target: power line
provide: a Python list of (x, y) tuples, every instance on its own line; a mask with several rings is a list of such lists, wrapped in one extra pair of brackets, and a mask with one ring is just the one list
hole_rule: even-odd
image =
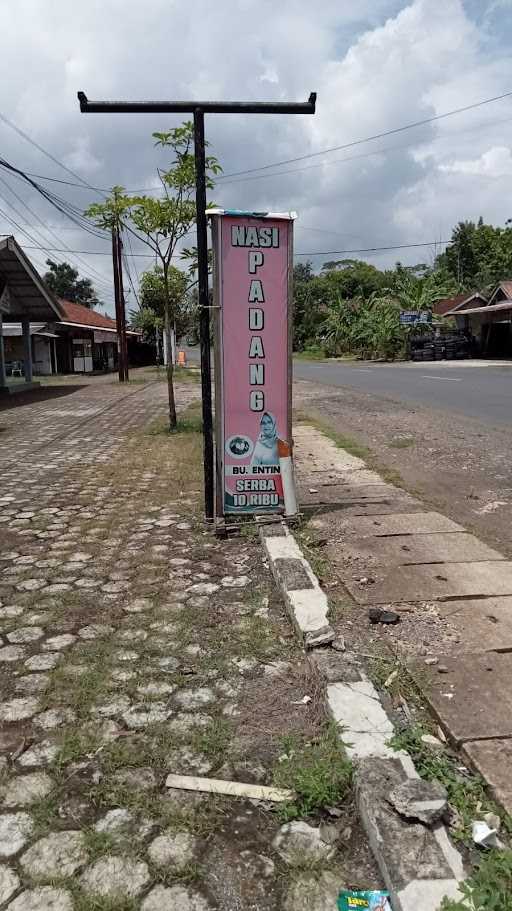
[(430, 246), (451, 244), (452, 240), (435, 240), (426, 242), (407, 244), (391, 245), (387, 246), (331, 251), (316, 251), (304, 253), (295, 253), (294, 256), (316, 256), (320, 255), (324, 256), (357, 253), (373, 253), (384, 252), (402, 249), (406, 249)]
[[(63, 245), (68, 252), (72, 252), (71, 248), (48, 226), (45, 223), (40, 217), (23, 199), (4, 179), (0, 177), (0, 181), (16, 199), (20, 202), (33, 218), (40, 223), (46, 232), (54, 237), (57, 241)], [(79, 263), (86, 267), (90, 272), (85, 272), (82, 267), (82, 273), (96, 284), (101, 283), (107, 287), (108, 283), (103, 276), (84, 261), (77, 258)], [(7, 205), (9, 205), (18, 216), (23, 217), (13, 204), (4, 199)], [(40, 230), (37, 232), (42, 238), (42, 244), (46, 244), (47, 240), (42, 236)]]
[(345, 144), (329, 148), (288, 159), (241, 171), (229, 173), (216, 178), (220, 182), (226, 179), (265, 170), (283, 165), (295, 163), (336, 151), (344, 150), (362, 144), (422, 126), (451, 116), (469, 111), (485, 105), (499, 101), (512, 96), (512, 92), (507, 92), (500, 95), (440, 114), (372, 135), (363, 139), (355, 140)]
[(92, 235), (104, 239), (107, 233), (103, 229), (99, 229), (93, 226), (83, 215), (79, 208), (67, 200), (60, 197), (43, 187), (31, 178), (22, 170), (12, 165), (4, 159), (0, 157), (0, 166), (28, 183), (62, 214), (69, 219), (76, 225), (82, 228)]
[[(25, 245), (23, 249), (36, 249), (41, 250), (44, 252), (70, 252), (75, 254), (111, 256), (112, 255), (109, 251), (77, 250), (67, 250), (62, 248), (52, 247), (31, 246)], [(133, 257), (153, 258), (153, 253), (132, 253)], [(176, 254), (173, 258), (180, 258), (180, 254)], [(17, 226), (19, 230), (24, 231), (21, 227)], [(8, 218), (6, 219), (12, 222), (12, 219)], [(11, 236), (6, 234), (1, 235), (2, 236)]]
[(87, 186), (91, 189), (95, 189), (83, 178), (78, 174), (69, 168), (62, 162), (54, 156), (32, 138), (20, 128), (6, 117), (1, 111), (0, 113), (0, 120), (12, 129), (24, 139), (36, 148), (50, 160), (79, 181), (83, 185)]
[[(369, 151), (329, 161), (324, 161), (317, 164), (311, 164), (298, 168), (288, 169), (271, 173), (258, 174), (247, 177), (236, 178), (232, 180), (227, 180), (221, 185), (224, 186), (236, 183), (243, 183), (298, 173), (314, 169), (320, 169), (350, 162), (406, 149), (410, 148), (415, 145), (415, 141), (396, 145), (383, 147)], [(495, 120), (474, 126), (466, 129), (454, 131), (457, 135), (477, 132), (481, 131), (483, 127), (492, 126), (498, 124), (506, 124), (510, 123), (510, 118)], [(440, 135), (435, 138), (435, 142), (448, 138), (444, 135)]]
[[(383, 252), (401, 249), (417, 248), (421, 247), (452, 244), (452, 240), (430, 240), (430, 241), (405, 244), (391, 245), (379, 247), (360, 248), (331, 251), (313, 251), (293, 254), (296, 256), (317, 256), (336, 255), (354, 253), (364, 253)], [(112, 255), (106, 251), (72, 250), (73, 253), (81, 253), (87, 255)], [(153, 253), (132, 253), (132, 257), (152, 258)], [(42, 249), (38, 246), (22, 245), (24, 249)], [(55, 248), (46, 248), (51, 251), (66, 252)], [(181, 258), (179, 254), (175, 254), (172, 258)]]

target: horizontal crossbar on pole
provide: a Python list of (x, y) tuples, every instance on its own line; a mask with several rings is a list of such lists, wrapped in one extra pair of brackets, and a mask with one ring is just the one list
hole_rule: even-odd
[(78, 91), (78, 96), (81, 113), (191, 113), (198, 109), (205, 113), (233, 113), (288, 114), (315, 114), (316, 98), (316, 93), (312, 92), (307, 102), (251, 102), (177, 101), (142, 101), (138, 102), (120, 101), (90, 101), (83, 91)]

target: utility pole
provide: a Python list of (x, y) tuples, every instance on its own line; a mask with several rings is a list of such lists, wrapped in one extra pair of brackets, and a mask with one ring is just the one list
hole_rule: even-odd
[(123, 365), (124, 381), (128, 382), (129, 378), (128, 367), (128, 355), (126, 329), (126, 316), (124, 292), (123, 279), (122, 256), (122, 242), (119, 229), (117, 231), (117, 243), (119, 284), (120, 306), (121, 323), (120, 326), (120, 334), (121, 346), (123, 353)]
[(125, 307), (122, 268), (122, 243), (118, 226), (116, 223), (112, 228), (112, 249), (113, 265), (114, 285), (115, 307), (118, 342), (118, 367), (119, 381), (124, 382), (128, 381), (128, 363), (126, 330)]
[(198, 267), (202, 396), (205, 516), (208, 522), (214, 520), (214, 454), (211, 387), (210, 340), (210, 309), (208, 297), (208, 267), (205, 160), (204, 129), (204, 113), (237, 114), (315, 114), (316, 93), (311, 93), (307, 102), (298, 103), (288, 102), (201, 102), (195, 101), (117, 102), (89, 101), (85, 93), (79, 90), (78, 97), (81, 113), (192, 113), (194, 118), (196, 183), (196, 211)]
[(118, 344), (118, 367), (119, 383), (125, 382), (124, 360), (121, 330), (122, 319), (121, 314), (121, 301), (119, 275), (118, 254), (118, 230), (116, 225), (112, 225), (112, 252), (113, 268), (114, 286), (115, 308), (117, 332)]

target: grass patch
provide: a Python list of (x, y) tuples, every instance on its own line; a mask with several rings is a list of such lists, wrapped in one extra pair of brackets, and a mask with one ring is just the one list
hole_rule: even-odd
[(274, 769), (273, 781), (276, 786), (294, 790), (297, 796), (294, 801), (279, 806), (278, 811), (281, 818), (286, 821), (310, 815), (324, 807), (338, 804), (346, 798), (351, 789), (352, 777), (352, 766), (339, 741), (337, 731), (334, 725), (330, 725), (320, 737), (308, 742), (301, 741), (292, 735), (283, 740), (284, 756)]
[(92, 863), (102, 857), (115, 852), (116, 847), (116, 843), (111, 834), (107, 832), (99, 832), (92, 828), (86, 828), (83, 832), (84, 845), (89, 855), (89, 861)]
[(30, 806), (30, 811), (34, 824), (34, 833), (38, 838), (42, 837), (59, 828), (59, 803), (61, 798), (56, 789)]
[(327, 557), (322, 554), (315, 542), (315, 539), (308, 530), (307, 522), (297, 529), (295, 535), (313, 571), (320, 581), (324, 581), (328, 580), (330, 573), (330, 563)]
[(352, 437), (334, 431), (326, 421), (312, 416), (303, 411), (299, 411), (294, 415), (294, 420), (314, 427), (339, 447), (355, 457), (362, 459), (366, 463), (366, 467), (380, 475), (383, 481), (414, 493), (407, 486), (399, 472), (382, 464), (369, 447)]
[(61, 736), (59, 751), (53, 763), (57, 769), (61, 769), (65, 767), (70, 763), (84, 760), (97, 750), (101, 744), (101, 735), (99, 730), (95, 732), (93, 728), (88, 725), (87, 728), (82, 727), (68, 727)]
[[(403, 696), (407, 701), (423, 707), (421, 692), (421, 683), (423, 676), (422, 671), (417, 671), (414, 679), (405, 666), (400, 661), (377, 656), (373, 659), (369, 659), (368, 672), (370, 678), (374, 685), (392, 697)], [(424, 679), (427, 680), (427, 674), (425, 670)]]
[(254, 615), (248, 615), (238, 624), (237, 628), (231, 628), (230, 637), (227, 643), (230, 647), (232, 652), (236, 652), (236, 656), (252, 658), (265, 662), (272, 658), (279, 657), (286, 653), (286, 649), (280, 641), (278, 631), (268, 619)]
[(216, 767), (220, 766), (225, 759), (229, 748), (232, 734), (232, 727), (228, 720), (224, 718), (215, 718), (205, 728), (198, 728), (192, 737), (190, 745), (193, 750), (206, 756)]
[(137, 911), (139, 904), (135, 899), (123, 895), (107, 897), (80, 892), (75, 892), (74, 897), (74, 907), (75, 911)]
[(487, 855), (484, 855), (469, 878), (459, 886), (463, 898), (460, 902), (447, 899), (442, 902), (441, 911), (512, 911), (512, 851), (493, 851)]
[(152, 876), (153, 880), (165, 886), (169, 887), (177, 883), (188, 885), (198, 881), (200, 877), (201, 869), (197, 862), (190, 862), (180, 867), (152, 868)]
[(161, 417), (151, 422), (146, 430), (146, 434), (152, 436), (165, 434), (175, 436), (181, 434), (202, 434), (202, 425), (201, 402), (194, 402), (182, 411), (178, 413), (177, 427), (175, 431), (170, 431), (168, 417)]
[(343, 449), (350, 454), (361, 459), (366, 460), (371, 459), (371, 450), (366, 446), (352, 437), (338, 433), (322, 420), (310, 416), (304, 413), (299, 411), (294, 418), (300, 422), (306, 423), (314, 427), (334, 442), (338, 447)]
[[(389, 742), (394, 749), (404, 749), (409, 753), (420, 776), (428, 781), (437, 780), (446, 788), (450, 805), (456, 812), (456, 821), (451, 830), (452, 837), (467, 845), (472, 845), (472, 837), (471, 830), (473, 821), (488, 812), (496, 813), (501, 817), (505, 830), (512, 834), (512, 820), (488, 797), (484, 780), (479, 775), (460, 771), (460, 762), (446, 751), (440, 751), (429, 746), (421, 740), (422, 735), (430, 732), (420, 724), (416, 724), (397, 732)], [(501, 911), (501, 905), (495, 907)]]
[(254, 540), (258, 538), (259, 534), (259, 529), (254, 519), (250, 519), (240, 524), (240, 533), (241, 537), (250, 540)]
[(388, 445), (392, 448), (399, 449), (403, 449), (411, 447), (415, 444), (415, 438), (412, 436), (404, 435), (400, 435), (395, 437), (390, 441)]
[(293, 359), (304, 360), (326, 360), (327, 358), (324, 349), (320, 346), (312, 345), (299, 352), (293, 352)]

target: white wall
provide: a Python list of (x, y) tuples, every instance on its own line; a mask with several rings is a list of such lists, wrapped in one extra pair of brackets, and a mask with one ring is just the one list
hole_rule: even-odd
[(51, 339), (42, 337), (32, 336), (33, 342), (33, 350), (34, 354), (33, 359), (33, 372), (37, 375), (52, 375), (51, 354), (50, 349)]

